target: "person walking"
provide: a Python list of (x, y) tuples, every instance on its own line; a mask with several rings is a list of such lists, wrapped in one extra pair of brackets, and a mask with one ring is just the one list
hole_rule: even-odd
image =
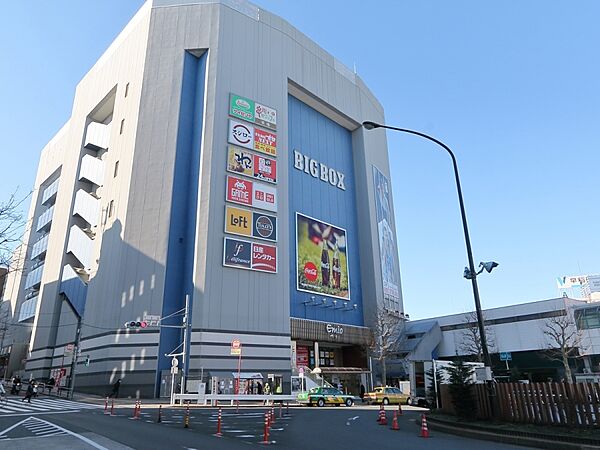
[(6, 392), (4, 385), (4, 380), (0, 380), (0, 402), (6, 404), (8, 403)]
[[(271, 394), (271, 390), (269, 382), (265, 382), (263, 391), (264, 393), (264, 395), (269, 395)], [(268, 400), (265, 400), (264, 403), (266, 405), (270, 404), (269, 403)]]
[(113, 398), (118, 398), (120, 386), (121, 384), (121, 379), (118, 379), (113, 385), (111, 394), (109, 396), (110, 398), (115, 397)]
[(31, 398), (33, 397), (34, 393), (34, 388), (33, 383), (30, 382), (28, 385), (24, 398), (22, 400), (23, 403), (26, 399), (28, 402), (29, 403), (31, 403)]

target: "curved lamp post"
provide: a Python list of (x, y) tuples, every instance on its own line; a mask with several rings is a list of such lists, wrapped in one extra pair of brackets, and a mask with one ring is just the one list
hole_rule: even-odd
[(370, 121), (366, 121), (362, 124), (365, 129), (370, 130), (377, 128), (383, 128), (415, 135), (422, 137), (435, 143), (447, 151), (452, 160), (461, 214), (463, 228), (467, 252), (469, 267), (465, 268), (464, 277), (471, 280), (476, 310), (478, 326), (485, 365), (491, 368), (491, 360), (488, 348), (478, 287), (476, 277), (485, 269), (489, 272), (499, 264), (493, 262), (479, 263), (480, 270), (476, 271), (474, 265), (470, 240), (459, 175), (457, 164), (455, 156), (449, 147), (442, 142), (426, 134), (413, 130), (383, 125)]

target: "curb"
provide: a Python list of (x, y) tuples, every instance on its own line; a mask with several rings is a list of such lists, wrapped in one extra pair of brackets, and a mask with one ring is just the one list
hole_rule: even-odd
[(564, 437), (571, 442), (563, 442), (554, 440), (559, 436), (549, 436), (532, 433), (522, 432), (514, 432), (508, 431), (487, 429), (482, 426), (464, 425), (448, 422), (432, 417), (427, 417), (429, 428), (431, 429), (471, 438), (509, 444), (529, 446), (531, 447), (555, 450), (589, 450), (600, 449), (600, 445), (596, 442), (580, 438), (572, 437)]

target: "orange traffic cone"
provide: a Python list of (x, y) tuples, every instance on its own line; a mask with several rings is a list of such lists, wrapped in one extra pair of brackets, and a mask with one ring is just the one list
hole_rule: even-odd
[(403, 411), (402, 410), (400, 402), (398, 405), (398, 414), (399, 416), (403, 415)]
[(395, 431), (399, 431), (398, 416), (396, 411), (394, 411), (393, 419), (392, 421), (392, 425), (391, 429)]
[(422, 414), (421, 423), (421, 430), (420, 437), (425, 438), (429, 438), (429, 433), (425, 414)]
[(382, 413), (381, 419), (379, 423), (381, 425), (387, 425), (387, 418), (385, 410), (384, 409), (380, 412)]

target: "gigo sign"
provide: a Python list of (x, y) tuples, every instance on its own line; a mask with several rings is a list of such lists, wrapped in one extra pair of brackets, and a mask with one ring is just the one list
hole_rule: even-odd
[(338, 188), (342, 190), (346, 190), (345, 183), (345, 174), (334, 169), (307, 156), (296, 150), (294, 150), (294, 167), (298, 170), (303, 171), (311, 176)]

